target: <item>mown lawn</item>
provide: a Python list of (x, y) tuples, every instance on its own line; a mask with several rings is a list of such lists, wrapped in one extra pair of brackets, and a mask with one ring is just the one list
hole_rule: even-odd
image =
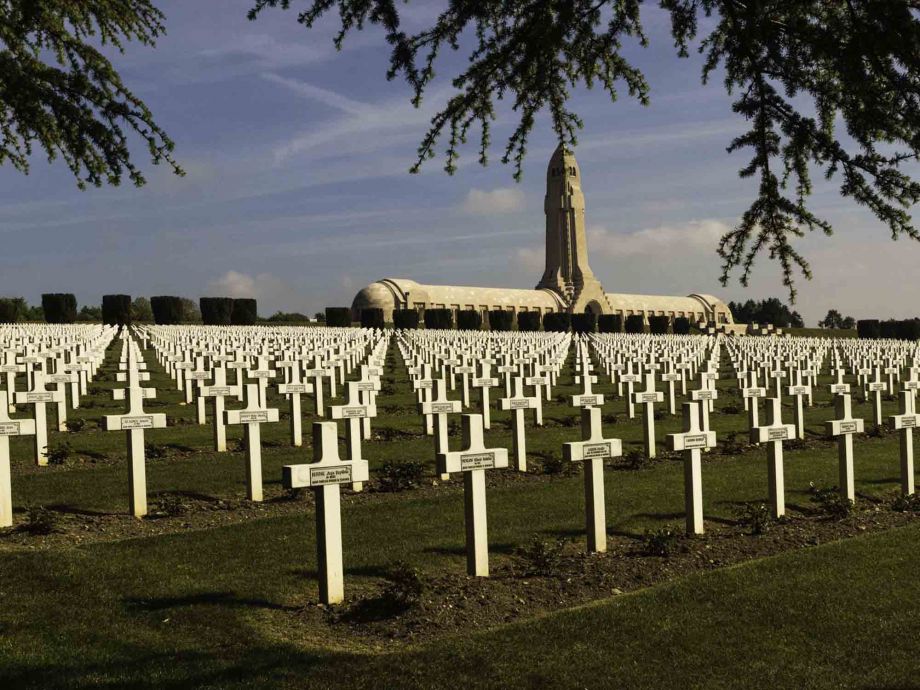
[[(20, 547), (0, 551), (0, 687), (430, 687), (455, 686), (548, 687), (915, 687), (917, 615), (914, 583), (920, 532), (913, 526), (692, 576), (592, 605), (473, 634), (446, 637), (409, 649), (360, 640), (344, 643), (301, 612), (317, 601), (312, 507), (304, 503), (302, 514), (272, 514), (223, 527), (37, 551)], [(462, 494), (453, 486), (344, 502), (346, 597), (369, 587), (398, 559), (428, 573), (464, 576)], [(51, 447), (68, 441), (73, 455), (62, 466), (30, 468), (27, 441), (13, 442), (15, 519), (21, 523), (29, 506), (119, 515), (127, 506), (122, 434), (89, 429), (73, 434), (52, 434)], [(150, 443), (182, 447), (147, 464), (150, 495), (172, 492), (223, 498), (244, 496), (242, 454), (210, 452), (210, 427), (194, 425), (194, 406), (183, 406), (160, 370), (152, 366), (160, 410), (180, 424), (149, 435)], [(497, 563), (532, 537), (583, 539), (582, 481), (578, 475), (507, 483), (489, 488), (489, 537)], [(682, 524), (682, 465), (672, 458), (637, 470), (611, 469), (605, 473), (610, 533), (640, 536), (646, 529)], [(703, 465), (706, 520), (732, 520), (740, 503), (766, 500), (765, 451), (753, 448), (737, 455), (708, 455)], [(865, 500), (887, 501), (898, 486), (898, 438), (885, 435), (856, 442), (857, 490)], [(809, 485), (832, 486), (837, 478), (836, 447), (828, 442), (786, 453), (787, 500), (792, 508), (809, 505)], [(401, 363), (391, 361), (373, 428), (407, 432), (421, 429)], [(263, 428), (265, 481), (270, 497), (280, 496), (280, 465), (310, 460), (308, 412), (303, 449), (290, 448), (286, 422)], [(561, 443), (581, 437), (578, 427), (560, 425), (577, 411), (556, 399), (544, 410), (549, 425), (527, 437), (535, 470), (546, 456), (561, 456)], [(377, 440), (364, 445), (374, 473), (387, 460), (420, 459), (433, 470), (433, 439), (402, 434), (397, 440)], [(641, 448), (640, 420), (628, 421), (619, 398), (604, 405), (606, 433), (623, 439), (626, 449)], [(90, 404), (70, 418), (86, 418), (91, 428), (101, 414), (119, 412), (121, 403), (107, 401), (113, 371), (110, 357)], [(815, 407), (807, 410), (809, 437), (817, 440), (832, 413), (823, 378)], [(720, 442), (747, 429), (743, 412), (713, 415)], [(494, 411), (490, 443), (511, 447), (506, 414)], [(725, 380), (717, 410), (742, 404)], [(658, 439), (679, 428), (679, 416), (658, 421)], [(567, 396), (576, 391), (567, 373), (552, 396)], [(871, 418), (870, 406), (859, 403), (853, 413)]]

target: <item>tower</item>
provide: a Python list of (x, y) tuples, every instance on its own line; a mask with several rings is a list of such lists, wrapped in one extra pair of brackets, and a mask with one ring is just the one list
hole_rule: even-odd
[(586, 310), (602, 313), (610, 311), (603, 288), (589, 267), (585, 227), (585, 202), (581, 187), (581, 174), (574, 154), (560, 144), (551, 158), (547, 171), (546, 193), (544, 205), (546, 220), (545, 240), (546, 244), (545, 271), (536, 289), (548, 289), (560, 295), (566, 303), (569, 312), (582, 312)]

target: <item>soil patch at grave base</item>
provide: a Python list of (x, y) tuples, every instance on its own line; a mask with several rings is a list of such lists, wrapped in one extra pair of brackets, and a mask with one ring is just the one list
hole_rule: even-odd
[(619, 535), (608, 536), (608, 551), (603, 554), (586, 554), (581, 543), (565, 542), (548, 572), (534, 573), (531, 561), (520, 556), (493, 555), (490, 578), (477, 578), (461, 575), (419, 576), (421, 592), (412, 606), (405, 606), (406, 587), (384, 580), (375, 589), (371, 586), (349, 588), (349, 602), (339, 607), (308, 606), (291, 614), (314, 630), (317, 625), (325, 625), (331, 639), (343, 644), (364, 643), (370, 648), (384, 649), (394, 644), (408, 645), (425, 642), (441, 636), (498, 626), (646, 588), (697, 572), (721, 568), (790, 551), (905, 525), (920, 518), (919, 514), (892, 511), (887, 503), (872, 504), (867, 499), (851, 516), (839, 521), (803, 512), (792, 512), (788, 518), (772, 524), (766, 533), (755, 536), (744, 526), (707, 523), (706, 535), (690, 537), (678, 532), (669, 542), (670, 556), (647, 555), (643, 538)]

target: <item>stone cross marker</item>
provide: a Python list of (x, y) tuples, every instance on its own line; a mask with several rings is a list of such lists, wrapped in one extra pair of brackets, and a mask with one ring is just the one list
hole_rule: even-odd
[(12, 527), (12, 500), (9, 437), (14, 436), (35, 435), (35, 421), (28, 419), (12, 419), (8, 416), (9, 402), (8, 391), (0, 390), (0, 528)]
[[(429, 400), (419, 405), (421, 413), (432, 418), (434, 427), (435, 453), (436, 459), (439, 453), (448, 452), (448, 415), (461, 413), (461, 401), (446, 399), (446, 382), (443, 378), (433, 379), (435, 385), (434, 390)], [(446, 481), (450, 475), (442, 473), (441, 479)]]
[(535, 408), (540, 402), (537, 398), (524, 395), (523, 390), (523, 380), (516, 376), (513, 380), (513, 395), (500, 399), (501, 410), (512, 410), (513, 452), (515, 459), (515, 466), (518, 471), (527, 472), (525, 425), (524, 410)]
[(227, 369), (221, 366), (215, 368), (213, 376), (213, 384), (199, 387), (199, 396), (203, 399), (209, 397), (213, 399), (213, 435), (215, 452), (223, 452), (227, 450), (226, 441), (226, 429), (224, 420), (225, 398), (237, 395), (235, 386), (227, 385), (226, 380)]
[(337, 424), (333, 422), (313, 422), (313, 463), (283, 466), (283, 486), (290, 489), (313, 487), (315, 498), (316, 537), (320, 600), (324, 605), (340, 604), (344, 599), (344, 571), (343, 567), (340, 484), (363, 483), (369, 479), (369, 470), (367, 460), (341, 460), (339, 455)]
[[(362, 402), (361, 389), (361, 382), (351, 381), (347, 384), (348, 401), (344, 405), (330, 406), (332, 420), (346, 419), (346, 440), (349, 460), (362, 460), (361, 447), (363, 420), (377, 416), (376, 405)], [(353, 491), (361, 491), (363, 487), (360, 482), (355, 482), (352, 486)]]
[(802, 383), (802, 371), (797, 371), (796, 377), (797, 383), (788, 387), (787, 391), (789, 395), (794, 397), (795, 401), (794, 406), (794, 421), (796, 429), (796, 437), (803, 440), (805, 436), (804, 427), (804, 398), (811, 396), (811, 386)]
[(873, 393), (873, 398), (874, 420), (876, 428), (880, 428), (883, 422), (882, 413), (882, 401), (881, 394), (888, 389), (888, 385), (881, 380), (881, 371), (879, 367), (875, 367), (875, 380), (867, 383), (866, 386), (867, 396), (869, 392)]
[(750, 385), (742, 388), (741, 393), (745, 401), (748, 413), (748, 420), (749, 432), (753, 434), (754, 430), (760, 426), (759, 421), (759, 399), (766, 397), (766, 388), (757, 385), (757, 372), (751, 369), (750, 374)]
[(605, 459), (622, 456), (622, 443), (620, 439), (603, 439), (600, 407), (584, 407), (581, 412), (582, 441), (565, 443), (563, 447), (563, 456), (565, 461), (584, 461), (585, 515), (586, 519), (587, 547), (588, 552), (606, 552), (606, 544), (605, 496), (603, 474), (603, 463)]
[(34, 406), (35, 433), (34, 438), (34, 453), (37, 466), (44, 466), (48, 465), (48, 433), (46, 405), (53, 402), (57, 404), (63, 396), (63, 391), (46, 391), (44, 372), (36, 370), (33, 374), (33, 389), (26, 392), (17, 392), (15, 395), (17, 404), (29, 404)]
[(472, 387), (480, 389), (480, 408), (485, 429), (490, 429), (490, 387), (498, 387), (498, 378), (491, 378), (491, 365), (487, 362), (480, 362), (480, 376), (472, 380)]
[(838, 419), (825, 422), (827, 435), (838, 439), (839, 480), (841, 495), (851, 501), (855, 501), (855, 487), (853, 463), (853, 434), (864, 433), (864, 419), (852, 417), (852, 407), (851, 398), (848, 392), (837, 396), (835, 403), (835, 409)]
[(144, 433), (146, 429), (166, 428), (166, 415), (161, 413), (146, 413), (143, 409), (144, 390), (140, 386), (138, 371), (130, 366), (128, 373), (128, 387), (125, 392), (128, 402), (128, 412), (122, 415), (106, 415), (105, 420), (106, 431), (125, 431), (127, 443), (129, 483), (129, 508), (133, 516), (139, 518), (147, 515), (147, 500)]
[(646, 389), (633, 394), (635, 404), (644, 406), (643, 425), (643, 430), (645, 453), (648, 458), (656, 457), (654, 405), (663, 401), (663, 393), (656, 391), (655, 386), (655, 376), (654, 372), (645, 374)]
[(472, 576), (486, 577), (489, 575), (485, 470), (508, 467), (508, 451), (503, 448), (486, 448), (484, 443), (482, 417), (477, 414), (463, 414), (462, 419), (462, 431), (464, 450), (453, 452), (446, 452), (438, 455), (438, 470), (443, 473), (461, 472), (464, 476), (464, 492), (467, 560), (467, 573)]
[(667, 441), (670, 450), (683, 452), (686, 525), (687, 532), (691, 534), (702, 534), (704, 530), (703, 521), (702, 487), (701, 474), (701, 450), (716, 446), (716, 435), (714, 431), (703, 430), (700, 421), (700, 407), (706, 407), (706, 401), (683, 403), (683, 433), (668, 434)]
[(756, 427), (751, 433), (751, 442), (766, 443), (768, 466), (768, 489), (772, 515), (775, 519), (785, 515), (784, 481), (783, 452), (782, 442), (796, 438), (796, 425), (782, 423), (782, 402), (780, 398), (772, 398), (767, 400), (767, 425)]
[(278, 394), (289, 396), (292, 445), (296, 447), (302, 446), (301, 395), (312, 392), (311, 385), (302, 381), (300, 375), (301, 367), (298, 361), (290, 368), (290, 381), (278, 384)]
[(244, 437), (246, 448), (246, 466), (247, 498), (254, 502), (261, 502), (263, 498), (260, 424), (279, 422), (279, 410), (272, 408), (265, 408), (260, 405), (259, 385), (254, 383), (246, 383), (246, 398), (247, 408), (240, 410), (231, 410), (225, 411), (225, 423), (229, 425), (239, 424), (244, 426)]
[(913, 429), (920, 425), (920, 415), (916, 414), (913, 390), (901, 390), (899, 395), (900, 399), (900, 414), (889, 417), (893, 428), (900, 431), (900, 448), (901, 486), (903, 495), (911, 495), (915, 493), (913, 439)]

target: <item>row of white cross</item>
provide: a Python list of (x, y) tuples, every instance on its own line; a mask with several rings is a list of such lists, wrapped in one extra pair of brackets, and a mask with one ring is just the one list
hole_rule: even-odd
[[(600, 408), (605, 397), (595, 391), (594, 357), (623, 392), (628, 408), (644, 406), (643, 423), (646, 454), (655, 455), (654, 406), (665, 399), (654, 387), (657, 377), (668, 384), (670, 409), (677, 383), (685, 393), (687, 379), (698, 378), (699, 388), (689, 391), (690, 402), (683, 403), (684, 431), (668, 435), (667, 447), (684, 455), (687, 532), (703, 533), (701, 452), (716, 446), (716, 433), (708, 428), (722, 346), (729, 351), (749, 413), (751, 441), (766, 444), (771, 511), (778, 517), (785, 513), (782, 442), (803, 436), (802, 401), (811, 397), (811, 386), (802, 382), (803, 371), (819, 372), (828, 355), (838, 380), (829, 389), (836, 395), (837, 419), (827, 423), (827, 434), (839, 439), (841, 490), (848, 499), (854, 499), (852, 435), (864, 432), (863, 420), (852, 417), (849, 384), (843, 383), (845, 353), (815, 345), (808, 353), (814, 358), (803, 367), (761, 369), (763, 360), (732, 339), (708, 338), (680, 344), (670, 354), (665, 347), (636, 351), (635, 342), (593, 337), (576, 339), (576, 378), (583, 390), (571, 400), (581, 411), (582, 440), (564, 444), (564, 459), (585, 463), (586, 540), (590, 551), (606, 550), (606, 532), (603, 461), (622, 455), (622, 440), (603, 437)], [(313, 424), (314, 463), (284, 467), (283, 482), (290, 488), (312, 487), (316, 494), (317, 541), (321, 597), (326, 604), (341, 601), (344, 595), (341, 541), (340, 484), (359, 489), (368, 478), (368, 465), (361, 453), (361, 441), (368, 433), (388, 338), (376, 333), (358, 340), (353, 348), (333, 348), (321, 354), (304, 350), (294, 359), (269, 349), (235, 352), (200, 341), (183, 350), (180, 335), (165, 329), (139, 329), (135, 334), (140, 342), (151, 345), (190, 402), (212, 398), (216, 450), (225, 450), (224, 424), (243, 424), (246, 438), (247, 496), (254, 501), (262, 500), (260, 424), (279, 421), (278, 410), (266, 406), (267, 380), (283, 373), (277, 390), (292, 402), (292, 441), (299, 446), (299, 396), (311, 391), (301, 378), (301, 361), (313, 365), (303, 373), (313, 377), (315, 400), (322, 401), (323, 381), (328, 379), (334, 397), (334, 386), (346, 384), (345, 375), (360, 366), (361, 380), (347, 382), (347, 404), (328, 407), (332, 420), (346, 419), (347, 458), (339, 457), (336, 421)], [(443, 478), (458, 472), (464, 475), (468, 572), (479, 577), (489, 575), (484, 471), (509, 466), (508, 449), (486, 447), (483, 431), (489, 427), (489, 389), (501, 385), (491, 367), (504, 379), (505, 397), (498, 400), (503, 409), (512, 411), (514, 467), (526, 472), (524, 412), (531, 409), (536, 424), (542, 424), (542, 401), (549, 398), (571, 346), (570, 336), (557, 335), (489, 345), (489, 339), (467, 340), (464, 350), (443, 336), (399, 333), (396, 339), (418, 397), (426, 432), (434, 436), (437, 467)], [(144, 412), (143, 400), (155, 397), (155, 390), (140, 385), (149, 378), (137, 341), (124, 332), (118, 377), (127, 387), (112, 394), (128, 402), (126, 414), (106, 416), (106, 429), (127, 432), (131, 513), (139, 517), (146, 514), (146, 484), (144, 474), (144, 430), (165, 427), (165, 415)], [(16, 393), (16, 402), (37, 405), (34, 420), (11, 420), (6, 413), (8, 402), (0, 398), (0, 460), (0, 483), (7, 487), (0, 504), (10, 511), (8, 435), (34, 433), (44, 418), (37, 407), (57, 400), (43, 394), (42, 366), (31, 372), (32, 390)], [(892, 426), (902, 432), (902, 489), (913, 493), (912, 430), (919, 420), (914, 407), (915, 376), (901, 382), (901, 413), (891, 418)], [(462, 415), (463, 450), (450, 451), (447, 441), (447, 416), (470, 406), (470, 388), (480, 390), (480, 413)], [(786, 390), (797, 399), (795, 424), (782, 423), (780, 381), (792, 372), (798, 381)], [(767, 392), (756, 384), (758, 371), (775, 381), (776, 396), (767, 399), (767, 422), (760, 424), (757, 401)], [(244, 398), (245, 409), (224, 410), (224, 397)], [(455, 390), (459, 376), (463, 401), (447, 400), (448, 384)], [(876, 381), (865, 381), (868, 391), (879, 393), (879, 371), (876, 367)], [(235, 384), (228, 384), (226, 374), (235, 369)], [(199, 402), (199, 422), (205, 418), (203, 402)], [(525, 384), (534, 388), (534, 395), (523, 394)]]

